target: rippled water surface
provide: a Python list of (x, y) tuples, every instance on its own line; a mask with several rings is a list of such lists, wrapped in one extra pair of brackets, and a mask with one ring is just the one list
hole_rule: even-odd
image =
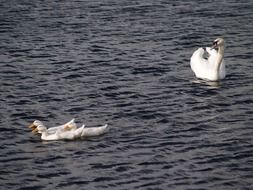
[[(57, 1), (0, 0), (0, 9), (0, 126), (0, 189), (114, 189), (253, 189), (253, 73), (253, 0), (178, 1), (152, 0), (139, 1), (115, 0)], [(189, 66), (190, 57), (194, 50), (201, 46), (210, 46), (212, 41), (222, 35), (226, 40), (225, 58), (227, 65), (227, 78), (219, 83), (206, 83), (195, 78)], [(71, 141), (42, 142), (39, 137), (32, 135), (26, 126), (36, 119), (43, 121), (48, 126), (53, 126), (67, 122), (74, 117), (80, 126), (83, 122), (88, 126), (99, 126), (108, 122), (110, 131), (100, 137)]]

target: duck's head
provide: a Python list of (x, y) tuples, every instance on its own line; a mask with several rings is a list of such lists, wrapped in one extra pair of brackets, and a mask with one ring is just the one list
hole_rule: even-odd
[(225, 42), (226, 41), (222, 38), (218, 38), (214, 40), (212, 45), (211, 49), (217, 48), (221, 46), (224, 46)]
[(37, 128), (39, 125), (43, 125), (43, 123), (41, 121), (37, 120), (35, 120), (32, 124), (28, 126), (29, 128), (33, 130)]
[(39, 125), (31, 132), (35, 134), (39, 133), (40, 134), (46, 131), (48, 129), (43, 125)]

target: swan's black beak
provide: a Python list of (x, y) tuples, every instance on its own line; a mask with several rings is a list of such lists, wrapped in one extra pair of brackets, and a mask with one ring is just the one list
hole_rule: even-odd
[(218, 44), (217, 40), (216, 42), (215, 40), (212, 45), (211, 49), (217, 48)]

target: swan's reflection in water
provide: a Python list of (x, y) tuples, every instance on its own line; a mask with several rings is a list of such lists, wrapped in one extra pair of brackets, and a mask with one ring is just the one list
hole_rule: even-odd
[(216, 89), (221, 87), (222, 83), (222, 81), (207, 81), (200, 79), (195, 79), (197, 80), (193, 80), (192, 83), (201, 84), (205, 85), (207, 88), (212, 89)]

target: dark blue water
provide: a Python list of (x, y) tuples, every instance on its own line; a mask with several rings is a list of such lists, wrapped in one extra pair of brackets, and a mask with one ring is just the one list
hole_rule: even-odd
[[(253, 55), (253, 1), (249, 0), (181, 1), (150, 0), (140, 1), (89, 0), (57, 1), (0, 0), (0, 7), (0, 189), (90, 189), (108, 189), (112, 190), (131, 189), (253, 189)], [(225, 60), (227, 64), (227, 78), (219, 83), (206, 83), (195, 78), (189, 66), (190, 57), (195, 49), (202, 46), (210, 46), (214, 39), (222, 35), (226, 41)], [(43, 121), (48, 126), (54, 126), (68, 121), (74, 117), (79, 125), (83, 122), (88, 126), (97, 126), (108, 123), (110, 128), (104, 136), (73, 141), (42, 142), (39, 137), (32, 135), (26, 126), (36, 119)]]

